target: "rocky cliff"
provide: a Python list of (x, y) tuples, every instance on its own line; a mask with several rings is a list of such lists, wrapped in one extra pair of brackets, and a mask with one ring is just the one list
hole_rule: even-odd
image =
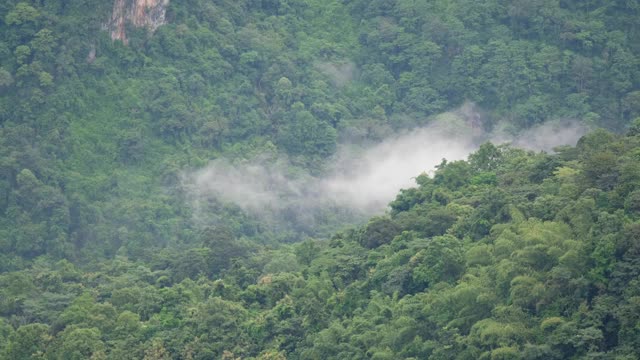
[(109, 29), (112, 40), (121, 40), (126, 44), (128, 41), (126, 33), (126, 25), (130, 24), (136, 27), (146, 27), (150, 32), (154, 32), (157, 28), (165, 23), (166, 10), (169, 0), (115, 0), (111, 17), (109, 24)]

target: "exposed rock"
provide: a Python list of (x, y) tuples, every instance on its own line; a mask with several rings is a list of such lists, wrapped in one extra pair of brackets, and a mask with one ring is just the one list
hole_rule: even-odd
[(128, 43), (126, 32), (126, 25), (130, 24), (136, 27), (146, 27), (150, 32), (154, 32), (157, 28), (165, 23), (166, 8), (170, 0), (115, 0), (111, 17), (108, 27), (111, 35), (112, 40), (121, 40), (124, 44)]

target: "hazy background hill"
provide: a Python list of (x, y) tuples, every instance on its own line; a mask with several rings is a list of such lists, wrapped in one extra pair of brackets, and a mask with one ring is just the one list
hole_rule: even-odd
[[(185, 204), (181, 178), (184, 171), (197, 171), (216, 158), (234, 164), (258, 161), (285, 168), (284, 177), (318, 176), (332, 171), (327, 162), (341, 144), (369, 146), (393, 137), (401, 130), (428, 125), (437, 114), (458, 109), (467, 102), (475, 106), (457, 119), (458, 133), (466, 131), (477, 144), (497, 129), (509, 136), (547, 121), (571, 120), (622, 132), (639, 113), (637, 6), (635, 2), (519, 1), (221, 1), (116, 1), (112, 4), (104, 1), (65, 2), (61, 1), (22, 2), (6, 1), (1, 5), (0, 77), (2, 172), (3, 253), (9, 265), (14, 254), (27, 259), (47, 253), (57, 257), (111, 256), (119, 249), (139, 255), (150, 247), (194, 242), (193, 209)], [(264, 233), (259, 221), (227, 201), (208, 204), (210, 219), (223, 218), (236, 234), (253, 237)], [(331, 214), (311, 214), (312, 222), (332, 227)], [(317, 231), (294, 227), (287, 240)], [(431, 170), (431, 162), (412, 175)], [(433, 151), (436, 162), (447, 155)], [(32, 190), (24, 189), (28, 177)]]

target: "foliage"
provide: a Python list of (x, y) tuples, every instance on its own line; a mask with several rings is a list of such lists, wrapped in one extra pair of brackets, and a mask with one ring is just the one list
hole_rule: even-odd
[[(575, 151), (567, 148), (556, 154), (533, 153), (486, 144), (466, 161), (442, 163), (433, 179), (421, 177), (417, 188), (400, 193), (389, 216), (375, 218), (359, 228), (338, 233), (329, 240), (312, 240), (275, 248), (246, 244), (227, 226), (209, 227), (198, 233), (199, 245), (181, 252), (170, 248), (150, 255), (149, 260), (133, 260), (122, 256), (77, 268), (68, 261), (55, 262), (41, 255), (30, 267), (0, 274), (2, 357), (9, 359), (40, 357), (51, 358), (269, 358), (419, 358), (457, 356), (480, 358), (510, 358), (637, 357), (640, 215), (635, 204), (640, 182), (636, 177), (616, 176), (600, 187), (601, 171), (587, 171), (593, 158), (607, 153), (610, 172), (620, 173), (640, 152), (640, 137), (596, 132), (583, 137)], [(23, 171), (18, 176), (21, 189), (29, 194), (43, 186), (32, 172)], [(496, 181), (480, 184), (470, 181), (473, 167), (490, 168)], [(450, 215), (437, 231), (418, 226), (442, 211)], [(543, 176), (536, 164), (554, 164)], [(522, 173), (522, 162), (532, 163), (527, 173)], [(445, 203), (438, 195), (443, 191), (450, 192)], [(443, 179), (454, 175), (455, 187)], [(572, 183), (572, 192), (562, 189)], [(517, 174), (522, 181), (511, 181)]]
[[(640, 331), (640, 116), (639, 7), (635, 1), (433, 1), (176, 0), (167, 5), (167, 22), (153, 33), (127, 24), (128, 43), (112, 41), (103, 29), (111, 17), (112, 3), (94, 0), (80, 2), (7, 0), (0, 4), (0, 359), (265, 359), (638, 358)], [(365, 225), (337, 232), (328, 241), (305, 237), (333, 231), (341, 214), (327, 214), (327, 227), (278, 232), (234, 206), (213, 201), (195, 213), (181, 184), (181, 172), (222, 156), (241, 161), (266, 153), (291, 159), (290, 171), (322, 172), (341, 139), (375, 141), (392, 131), (423, 125), (434, 115), (472, 101), (483, 110), (470, 125), (488, 130), (500, 119), (517, 132), (551, 119), (569, 118), (627, 135), (597, 130), (582, 138), (576, 147), (559, 148), (550, 155), (486, 143), (466, 161), (442, 162), (433, 176), (419, 175), (416, 187), (400, 191), (386, 215), (373, 218)], [(301, 241), (282, 245), (280, 239)]]

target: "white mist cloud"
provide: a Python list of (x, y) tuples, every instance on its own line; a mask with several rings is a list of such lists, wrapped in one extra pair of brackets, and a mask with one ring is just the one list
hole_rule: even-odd
[(357, 72), (357, 68), (355, 64), (351, 61), (346, 60), (341, 62), (319, 62), (315, 64), (316, 69), (317, 69), (329, 78), (336, 87), (341, 87), (351, 81), (355, 76)]
[(383, 211), (400, 189), (413, 186), (415, 177), (424, 172), (430, 172), (445, 158), (449, 160), (462, 159), (474, 148), (471, 137), (457, 134), (441, 120), (429, 126), (398, 134), (366, 149), (357, 149), (347, 146), (341, 146), (325, 176), (315, 177), (303, 172), (290, 173), (290, 165), (286, 159), (257, 159), (236, 163), (223, 159), (214, 160), (205, 168), (183, 174), (184, 183), (195, 198), (211, 196), (236, 204), (247, 211), (256, 213), (280, 211), (294, 207), (305, 210), (319, 207), (336, 206), (368, 214)]
[(564, 120), (560, 121), (551, 121), (540, 124), (532, 128), (526, 130), (515, 137), (511, 142), (513, 146), (533, 150), (543, 150), (549, 152), (555, 147), (562, 145), (575, 145), (580, 138), (588, 132), (588, 127), (574, 120)]
[(206, 167), (186, 176), (191, 186), (191, 190), (202, 196), (213, 195), (227, 201), (235, 203), (245, 210), (254, 211), (262, 210), (266, 208), (273, 209), (278, 208), (280, 201), (290, 197), (301, 197), (300, 180), (286, 178), (284, 171), (280, 165), (273, 163), (268, 165), (259, 159), (237, 164), (233, 164), (225, 159), (218, 159), (213, 161)]
[(242, 162), (233, 162), (223, 159), (214, 160), (207, 167), (191, 172), (185, 172), (183, 177), (185, 186), (194, 200), (194, 207), (198, 209), (198, 202), (212, 198), (235, 204), (247, 212), (258, 216), (273, 224), (285, 221), (294, 227), (311, 229), (326, 220), (326, 212), (357, 214), (364, 218), (384, 211), (388, 203), (394, 199), (400, 189), (415, 186), (414, 178), (424, 172), (431, 173), (444, 157), (449, 161), (463, 159), (488, 138), (497, 143), (510, 142), (515, 146), (536, 150), (549, 150), (556, 146), (575, 143), (588, 129), (576, 122), (557, 122), (544, 124), (526, 131), (515, 137), (502, 134), (479, 134), (480, 130), (470, 125), (480, 117), (472, 106), (467, 105), (456, 111), (442, 114), (434, 118), (428, 126), (396, 134), (374, 145), (364, 148), (343, 144), (323, 176), (314, 176), (300, 169), (294, 169), (287, 159), (260, 158)]
[(436, 165), (440, 164), (443, 158), (450, 160), (464, 159), (474, 148), (471, 136), (455, 135), (438, 124), (433, 125), (396, 135), (366, 150), (359, 155), (355, 155), (347, 150), (342, 150), (337, 159), (335, 166), (326, 178), (321, 179), (320, 183), (326, 197), (341, 205), (367, 211), (379, 212), (383, 210), (390, 201), (394, 199), (400, 189), (415, 186), (414, 178), (421, 173), (433, 171)]

